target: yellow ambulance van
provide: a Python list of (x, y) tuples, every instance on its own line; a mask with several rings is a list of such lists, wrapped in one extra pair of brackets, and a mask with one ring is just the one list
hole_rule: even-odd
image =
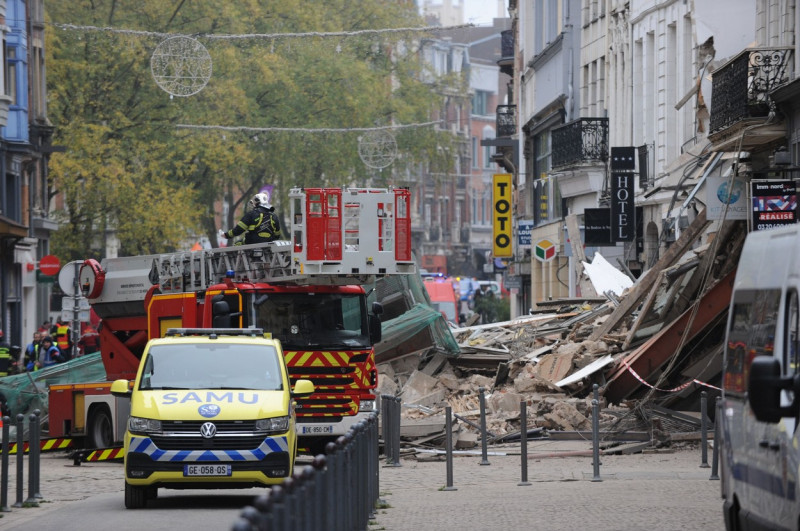
[(148, 500), (156, 497), (158, 488), (245, 488), (277, 484), (292, 474), (297, 448), (293, 397), (313, 394), (314, 386), (309, 380), (297, 380), (292, 390), (279, 341), (265, 338), (261, 329), (170, 329), (165, 337), (149, 341), (144, 351), (135, 381), (119, 380), (112, 383), (112, 395), (130, 397), (131, 409), (124, 441), (125, 505), (129, 509), (145, 507)]

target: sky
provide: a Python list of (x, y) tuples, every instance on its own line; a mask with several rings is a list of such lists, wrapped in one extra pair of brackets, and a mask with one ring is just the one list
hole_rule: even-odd
[[(497, 0), (464, 0), (465, 22), (480, 25), (488, 25), (492, 23), (493, 18), (498, 16), (497, 7)], [(508, 16), (507, 11), (504, 11), (502, 16)], [(507, 1), (503, 0), (503, 5), (507, 5)]]

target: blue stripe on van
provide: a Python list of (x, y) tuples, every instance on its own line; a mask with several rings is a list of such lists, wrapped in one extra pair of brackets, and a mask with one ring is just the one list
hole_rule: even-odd
[(796, 484), (792, 481), (787, 482), (787, 487), (784, 491), (782, 477), (775, 475), (763, 470), (740, 463), (734, 463), (731, 471), (734, 479), (747, 483), (755, 487), (766, 491), (772, 495), (790, 500), (795, 500), (796, 494)]

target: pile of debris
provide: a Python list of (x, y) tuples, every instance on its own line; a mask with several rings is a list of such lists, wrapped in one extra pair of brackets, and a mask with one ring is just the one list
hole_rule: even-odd
[[(444, 408), (450, 405), (456, 420), (457, 448), (475, 447), (479, 435), (480, 393), (484, 393), (487, 416), (487, 435), (493, 442), (518, 437), (521, 431), (520, 402), (526, 402), (528, 429), (549, 433), (588, 432), (591, 428), (592, 400), (598, 396), (601, 431), (607, 435), (628, 433), (636, 439), (644, 432), (649, 441), (665, 442), (672, 435), (686, 439), (685, 433), (699, 430), (700, 393), (706, 390), (711, 405), (719, 391), (725, 320), (736, 265), (746, 231), (741, 222), (726, 221), (709, 234), (704, 210), (648, 271), (620, 296), (554, 301), (538, 308), (538, 313), (505, 322), (450, 329), (459, 349), (457, 354), (434, 347), (379, 361), (379, 393), (402, 398), (402, 434), (405, 445), (442, 447), (444, 439)], [(696, 412), (687, 416), (679, 411)]]

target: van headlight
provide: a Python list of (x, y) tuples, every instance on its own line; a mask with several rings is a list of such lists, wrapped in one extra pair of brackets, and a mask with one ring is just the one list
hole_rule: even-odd
[(280, 433), (288, 431), (290, 422), (290, 416), (283, 416), (277, 417), (256, 420), (255, 427), (257, 431), (264, 431), (272, 433)]
[(160, 420), (136, 417), (130, 416), (128, 423), (128, 428), (131, 433), (148, 435), (155, 434), (160, 434), (162, 431), (162, 426)]

